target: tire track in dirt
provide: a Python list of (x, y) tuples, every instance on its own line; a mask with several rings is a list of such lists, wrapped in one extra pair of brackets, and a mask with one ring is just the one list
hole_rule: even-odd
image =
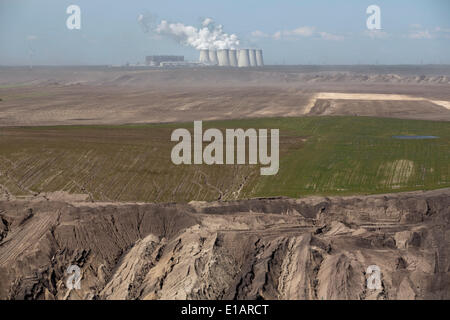
[(8, 235), (7, 241), (3, 242), (0, 248), (0, 267), (5, 267), (13, 261), (16, 261), (20, 255), (31, 247), (38, 245), (39, 241), (51, 228), (51, 227), (57, 223), (60, 211), (49, 213), (44, 214), (46, 215), (34, 214), (27, 220), (24, 227), (12, 230)]

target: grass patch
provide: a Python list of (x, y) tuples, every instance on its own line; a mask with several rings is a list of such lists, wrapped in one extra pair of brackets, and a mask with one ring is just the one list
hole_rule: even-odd
[[(192, 129), (193, 123), (175, 124), (146, 124), (115, 126), (67, 126), (8, 128), (0, 129), (0, 183), (12, 193), (24, 194), (62, 190), (74, 193), (89, 193), (95, 200), (114, 201), (136, 201), (157, 202), (228, 199), (281, 195), (295, 197), (306, 195), (334, 195), (367, 194), (415, 190), (425, 190), (450, 187), (450, 123), (440, 122), (361, 117), (304, 117), (300, 118), (270, 118), (203, 122), (203, 128), (280, 128), (280, 170), (276, 176), (259, 176), (259, 166), (239, 165), (206, 165), (174, 166), (170, 160), (170, 153), (174, 143), (170, 142), (170, 135), (173, 129), (181, 127)], [(440, 138), (428, 140), (399, 140), (391, 137), (396, 135), (434, 135)]]

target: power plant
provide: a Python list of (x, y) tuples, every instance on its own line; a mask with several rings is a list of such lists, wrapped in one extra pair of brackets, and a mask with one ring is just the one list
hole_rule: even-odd
[(264, 63), (262, 51), (263, 50), (260, 49), (256, 50), (256, 62), (257, 66), (264, 66)]
[(261, 49), (230, 49), (212, 50), (204, 49), (200, 51), (199, 62), (206, 65), (214, 65), (225, 67), (260, 67), (264, 66), (263, 53)]
[(264, 66), (263, 53), (261, 49), (222, 49), (218, 50), (206, 49), (201, 49), (198, 62), (188, 62), (184, 60), (184, 56), (165, 55), (155, 56), (146, 56), (146, 65), (156, 67), (170, 67), (193, 66), (202, 66), (237, 67), (260, 67)]
[(218, 61), (218, 65), (221, 66), (230, 66), (229, 55), (229, 50), (227, 49), (217, 50)]
[(209, 50), (201, 50), (200, 53), (199, 62), (201, 63), (208, 64), (210, 63), (209, 54)]
[(254, 49), (249, 49), (249, 59), (250, 65), (251, 67), (255, 67), (257, 66), (256, 61), (256, 53)]
[(215, 50), (209, 50), (209, 61), (210, 59), (209, 63), (212, 65), (216, 65), (218, 64), (218, 60), (217, 51)]
[(250, 66), (249, 55), (249, 49), (241, 49), (239, 50), (238, 59), (238, 67), (248, 67)]
[(161, 67), (168, 66), (201, 66), (236, 67), (260, 67), (264, 66), (263, 51), (260, 49), (244, 47), (236, 34), (230, 34), (223, 32), (223, 25), (216, 25), (211, 18), (205, 18), (202, 23), (201, 27), (197, 27), (180, 23), (171, 23), (166, 20), (161, 20), (157, 27), (148, 25), (146, 18), (141, 14), (138, 18), (139, 23), (143, 26), (145, 30), (152, 30), (162, 36), (166, 36), (177, 41), (181, 45), (190, 47), (199, 51), (199, 57), (198, 61), (188, 61), (190, 62), (179, 61), (175, 58), (171, 56), (159, 56), (149, 57), (146, 64), (149, 66), (157, 66)]
[(161, 66), (163, 63), (168, 62), (177, 63), (184, 62), (184, 56), (164, 55), (155, 55), (153, 56), (146, 56), (146, 65), (149, 66)]
[(239, 66), (238, 65), (237, 56), (237, 50), (234, 49), (230, 49), (229, 52), (229, 58), (230, 66), (235, 67)]

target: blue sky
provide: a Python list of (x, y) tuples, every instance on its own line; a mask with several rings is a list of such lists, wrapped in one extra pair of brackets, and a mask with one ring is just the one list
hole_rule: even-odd
[[(450, 1), (445, 0), (239, 0), (218, 1), (214, 0), (167, 0), (163, 1), (141, 0), (70, 0), (0, 0), (0, 65), (21, 65), (29, 63), (29, 53), (33, 51), (33, 63), (57, 65), (72, 64), (117, 64), (143, 62), (145, 55), (158, 54), (184, 54), (188, 60), (195, 60), (199, 54), (194, 49), (180, 44), (171, 39), (143, 32), (137, 21), (138, 14), (150, 13), (160, 19), (196, 26), (206, 17), (210, 17), (223, 26), (226, 33), (236, 33), (244, 46), (262, 47), (267, 64), (390, 64), (450, 63)], [(381, 8), (381, 31), (371, 32), (366, 28), (366, 8), (374, 3)], [(67, 30), (66, 25), (66, 7), (76, 3), (81, 9), (82, 30)]]

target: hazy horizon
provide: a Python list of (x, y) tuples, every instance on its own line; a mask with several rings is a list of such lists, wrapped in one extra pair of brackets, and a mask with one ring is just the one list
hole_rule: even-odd
[[(445, 0), (425, 1), (352, 0), (339, 2), (329, 0), (315, 1), (301, 1), (283, 0), (275, 2), (247, 1), (214, 2), (203, 0), (192, 2), (173, 0), (163, 2), (138, 0), (131, 2), (118, 1), (113, 3), (103, 0), (93, 1), (81, 0), (68, 1), (64, 0), (20, 1), (0, 0), (0, 66), (48, 65), (118, 65), (144, 63), (145, 56), (165, 54), (184, 55), (187, 61), (198, 60), (198, 42), (187, 43), (180, 35), (180, 27), (190, 32), (195, 28), (200, 29), (206, 18), (214, 19), (216, 26), (222, 25), (222, 38), (231, 43), (238, 41), (241, 47), (255, 47), (264, 49), (264, 57), (266, 65), (450, 65), (450, 2)], [(81, 10), (81, 30), (70, 30), (66, 27), (67, 9), (71, 5), (78, 5)], [(368, 30), (366, 23), (369, 16), (365, 10), (371, 5), (378, 5), (381, 11), (381, 30)], [(160, 31), (163, 21), (177, 29)]]

